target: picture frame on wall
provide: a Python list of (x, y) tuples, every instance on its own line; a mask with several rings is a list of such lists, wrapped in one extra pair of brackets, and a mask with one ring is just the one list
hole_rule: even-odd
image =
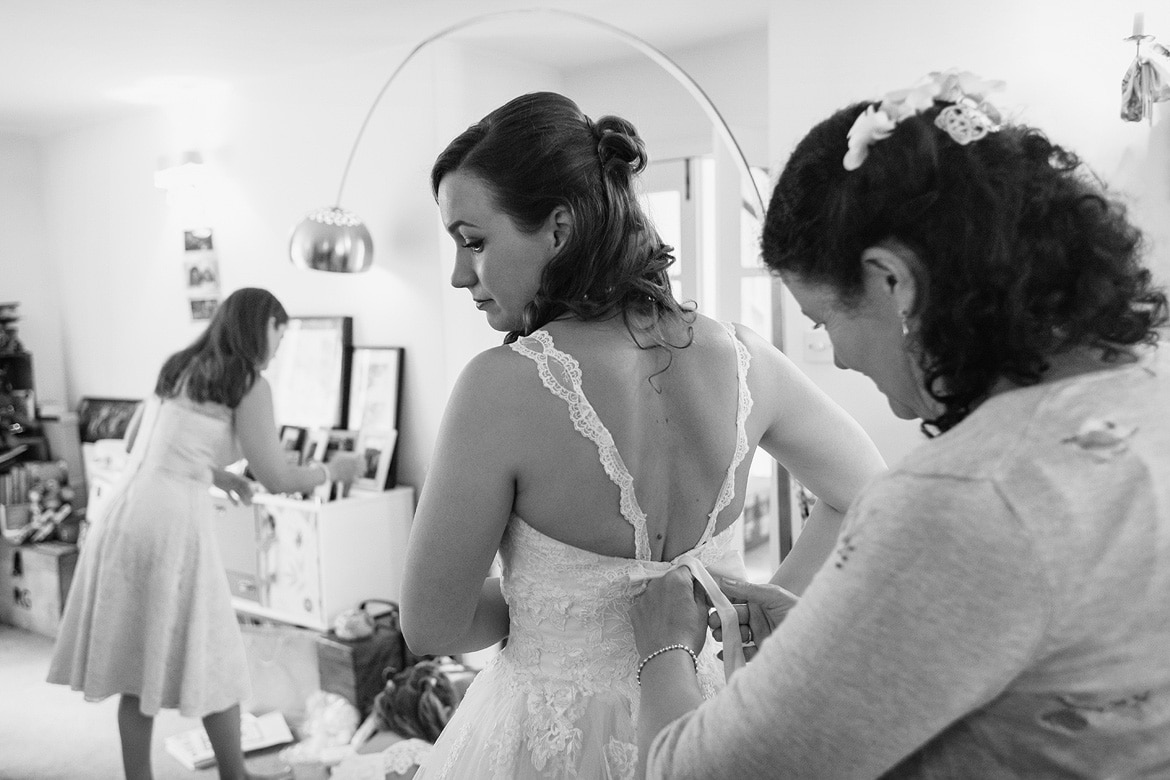
[(354, 484), (355, 489), (373, 492), (378, 492), (386, 489), (391, 463), (395, 449), (397, 430), (387, 433), (371, 432), (358, 434), (357, 451), (363, 458), (363, 469)]

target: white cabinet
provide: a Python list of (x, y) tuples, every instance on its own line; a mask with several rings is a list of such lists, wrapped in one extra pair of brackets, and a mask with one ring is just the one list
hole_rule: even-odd
[(401, 487), (378, 493), (356, 493), (347, 498), (329, 502), (306, 501), (264, 494), (255, 496), (252, 507), (236, 506), (221, 494), (215, 496), (217, 540), (237, 611), (325, 631), (340, 612), (354, 607), (363, 599), (378, 598), (398, 601), (413, 508), (413, 488)]

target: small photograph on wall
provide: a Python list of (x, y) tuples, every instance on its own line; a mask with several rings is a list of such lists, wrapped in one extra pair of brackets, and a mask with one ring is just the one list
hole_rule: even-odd
[(184, 253), (184, 277), (189, 298), (213, 298), (219, 296), (219, 279), (217, 258), (214, 252), (208, 251), (196, 251)]
[(191, 319), (194, 321), (201, 321), (210, 320), (214, 313), (218, 305), (218, 300), (214, 299), (197, 299), (189, 301), (190, 307)]
[(202, 228), (184, 231), (184, 247), (186, 252), (201, 251), (211, 251), (213, 247), (212, 231), (208, 228)]
[(184, 232), (184, 278), (191, 319), (193, 321), (208, 321), (214, 313), (220, 297), (218, 262), (213, 248), (212, 231), (208, 228), (196, 230), (188, 230)]

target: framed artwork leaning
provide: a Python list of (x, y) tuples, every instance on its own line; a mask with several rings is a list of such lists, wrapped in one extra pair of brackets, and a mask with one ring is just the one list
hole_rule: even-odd
[(285, 425), (281, 427), (279, 437), (281, 451), (289, 465), (299, 466), (302, 462), (304, 446), (307, 435), (307, 429), (297, 426)]
[(275, 417), (278, 423), (309, 428), (345, 428), (348, 405), (352, 335), (352, 317), (290, 317), (281, 346), (264, 373), (272, 387)]
[(357, 489), (376, 492), (387, 489), (388, 476), (397, 438), (397, 430), (388, 433), (374, 432), (360, 432), (357, 441), (357, 451), (363, 458), (363, 468), (354, 484)]
[(370, 466), (356, 486), (366, 490), (382, 490), (396, 486), (396, 447), (401, 404), (404, 349), (400, 347), (357, 347), (353, 350), (349, 388), (348, 428), (358, 432), (358, 452), (370, 453)]

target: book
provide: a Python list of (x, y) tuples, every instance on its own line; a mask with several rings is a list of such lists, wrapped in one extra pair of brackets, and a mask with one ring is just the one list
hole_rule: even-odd
[[(294, 741), (293, 736), (285, 719), (278, 710), (258, 716), (248, 713), (241, 714), (241, 746), (245, 754), (254, 751)], [(211, 744), (204, 729), (200, 727), (165, 738), (165, 749), (189, 770), (203, 769), (215, 765), (216, 761)]]

